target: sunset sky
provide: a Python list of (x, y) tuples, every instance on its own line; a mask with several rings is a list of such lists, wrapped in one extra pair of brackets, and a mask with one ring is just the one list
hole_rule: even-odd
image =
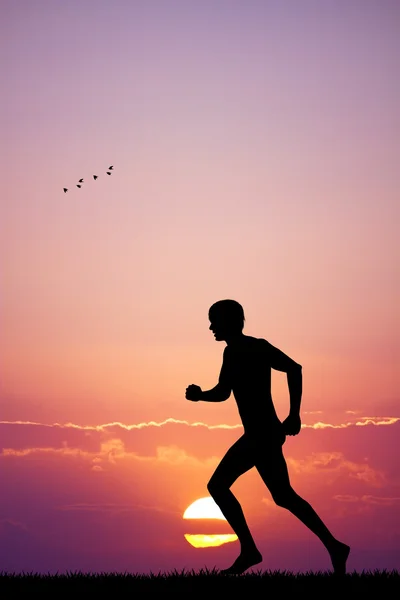
[[(193, 501), (208, 496), (207, 483), (223, 454), (242, 432), (234, 398), (219, 404), (185, 401), (185, 388), (192, 382), (207, 390), (217, 383), (225, 342), (216, 342), (209, 330), (208, 307), (220, 298), (234, 298), (245, 307), (245, 334), (266, 338), (303, 366), (302, 432), (284, 445), (293, 488), (313, 505), (335, 536), (352, 546), (348, 570), (400, 568), (400, 378), (399, 177), (400, 133), (400, 4), (395, 0), (110, 0), (5, 0), (1, 3), (0, 220), (1, 302), (0, 307), (0, 571), (151, 571), (229, 566), (239, 551), (238, 541), (211, 548), (194, 548), (185, 534), (232, 534), (226, 521), (182, 518)], [(277, 507), (253, 470), (234, 485), (264, 559), (261, 568), (298, 571), (330, 569), (329, 557), (320, 542), (294, 516)], [(289, 406), (285, 374), (273, 372), (272, 389), (278, 416), (285, 419)]]

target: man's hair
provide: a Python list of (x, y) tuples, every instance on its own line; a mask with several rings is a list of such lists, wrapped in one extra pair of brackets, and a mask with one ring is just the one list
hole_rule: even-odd
[(220, 319), (236, 329), (237, 328), (243, 330), (245, 319), (243, 308), (241, 304), (234, 300), (229, 299), (225, 299), (217, 302), (212, 305), (209, 310), (209, 318), (211, 322), (213, 319)]

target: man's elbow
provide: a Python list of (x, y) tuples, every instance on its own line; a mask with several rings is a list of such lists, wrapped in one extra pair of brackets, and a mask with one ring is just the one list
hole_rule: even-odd
[(225, 401), (230, 397), (231, 393), (231, 389), (227, 387), (219, 385), (218, 386), (218, 398), (220, 402)]
[(302, 365), (299, 364), (293, 361), (293, 362), (288, 370), (288, 374), (292, 374), (294, 375), (301, 376), (302, 374)]

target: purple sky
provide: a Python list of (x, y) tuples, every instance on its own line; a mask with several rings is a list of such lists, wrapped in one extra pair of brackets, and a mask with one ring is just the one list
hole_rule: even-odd
[[(393, 0), (304, 1), (210, 0), (114, 0), (4, 0), (0, 25), (2, 105), (0, 113), (0, 212), (1, 328), (0, 421), (11, 421), (16, 440), (4, 439), (0, 423), (0, 447), (14, 451), (1, 459), (15, 461), (15, 474), (25, 469), (49, 482), (53, 460), (37, 439), (19, 455), (26, 430), (15, 421), (32, 421), (57, 433), (47, 446), (58, 460), (72, 460), (56, 423), (97, 426), (118, 420), (125, 425), (170, 419), (237, 424), (237, 412), (233, 402), (223, 407), (193, 406), (184, 401), (184, 390), (191, 381), (212, 388), (219, 371), (222, 347), (209, 339), (207, 308), (221, 297), (235, 298), (245, 306), (247, 334), (266, 338), (304, 365), (304, 413), (331, 424), (342, 424), (350, 415), (390, 419), (380, 430), (381, 438), (399, 415), (400, 301), (398, 225), (400, 221), (400, 122), (400, 4)], [(392, 465), (386, 491), (355, 490), (349, 485), (346, 498), (379, 498), (362, 502), (361, 516), (388, 503), (398, 512), (398, 483), (390, 448), (375, 468)], [(10, 564), (18, 566), (18, 544), (32, 524), (22, 508), (18, 518), (8, 513), (14, 497), (10, 491), (0, 515), (12, 552)], [(338, 435), (331, 451), (351, 480), (362, 458), (353, 463), (346, 455), (352, 443)], [(179, 511), (207, 492), (203, 462), (198, 472), (202, 488), (179, 488)], [(288, 411), (285, 381), (274, 379), (278, 414)], [(386, 522), (380, 556), (393, 556), (396, 545)], [(84, 468), (107, 452), (101, 446), (81, 460)], [(151, 452), (159, 452), (154, 431), (137, 450), (141, 456), (151, 439)], [(73, 499), (74, 507), (82, 502), (82, 477)], [(333, 500), (345, 513), (354, 504)], [(359, 552), (368, 553), (367, 542), (360, 537)], [(130, 449), (126, 464), (134, 464), (135, 449)], [(374, 444), (375, 425), (365, 428)], [(188, 452), (189, 433), (182, 442), (182, 452)], [(197, 465), (199, 446), (188, 462)], [(85, 179), (82, 189), (75, 187), (80, 177)], [(107, 563), (106, 547), (99, 564)], [(300, 551), (292, 559), (302, 564)], [(105, 172), (113, 164), (112, 177)]]

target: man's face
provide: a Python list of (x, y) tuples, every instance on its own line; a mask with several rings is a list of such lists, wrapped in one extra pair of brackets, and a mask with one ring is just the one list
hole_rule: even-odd
[(213, 316), (210, 320), (210, 326), (209, 328), (214, 334), (216, 341), (222, 341), (226, 339), (226, 335), (229, 334), (229, 328), (227, 323), (221, 318)]

